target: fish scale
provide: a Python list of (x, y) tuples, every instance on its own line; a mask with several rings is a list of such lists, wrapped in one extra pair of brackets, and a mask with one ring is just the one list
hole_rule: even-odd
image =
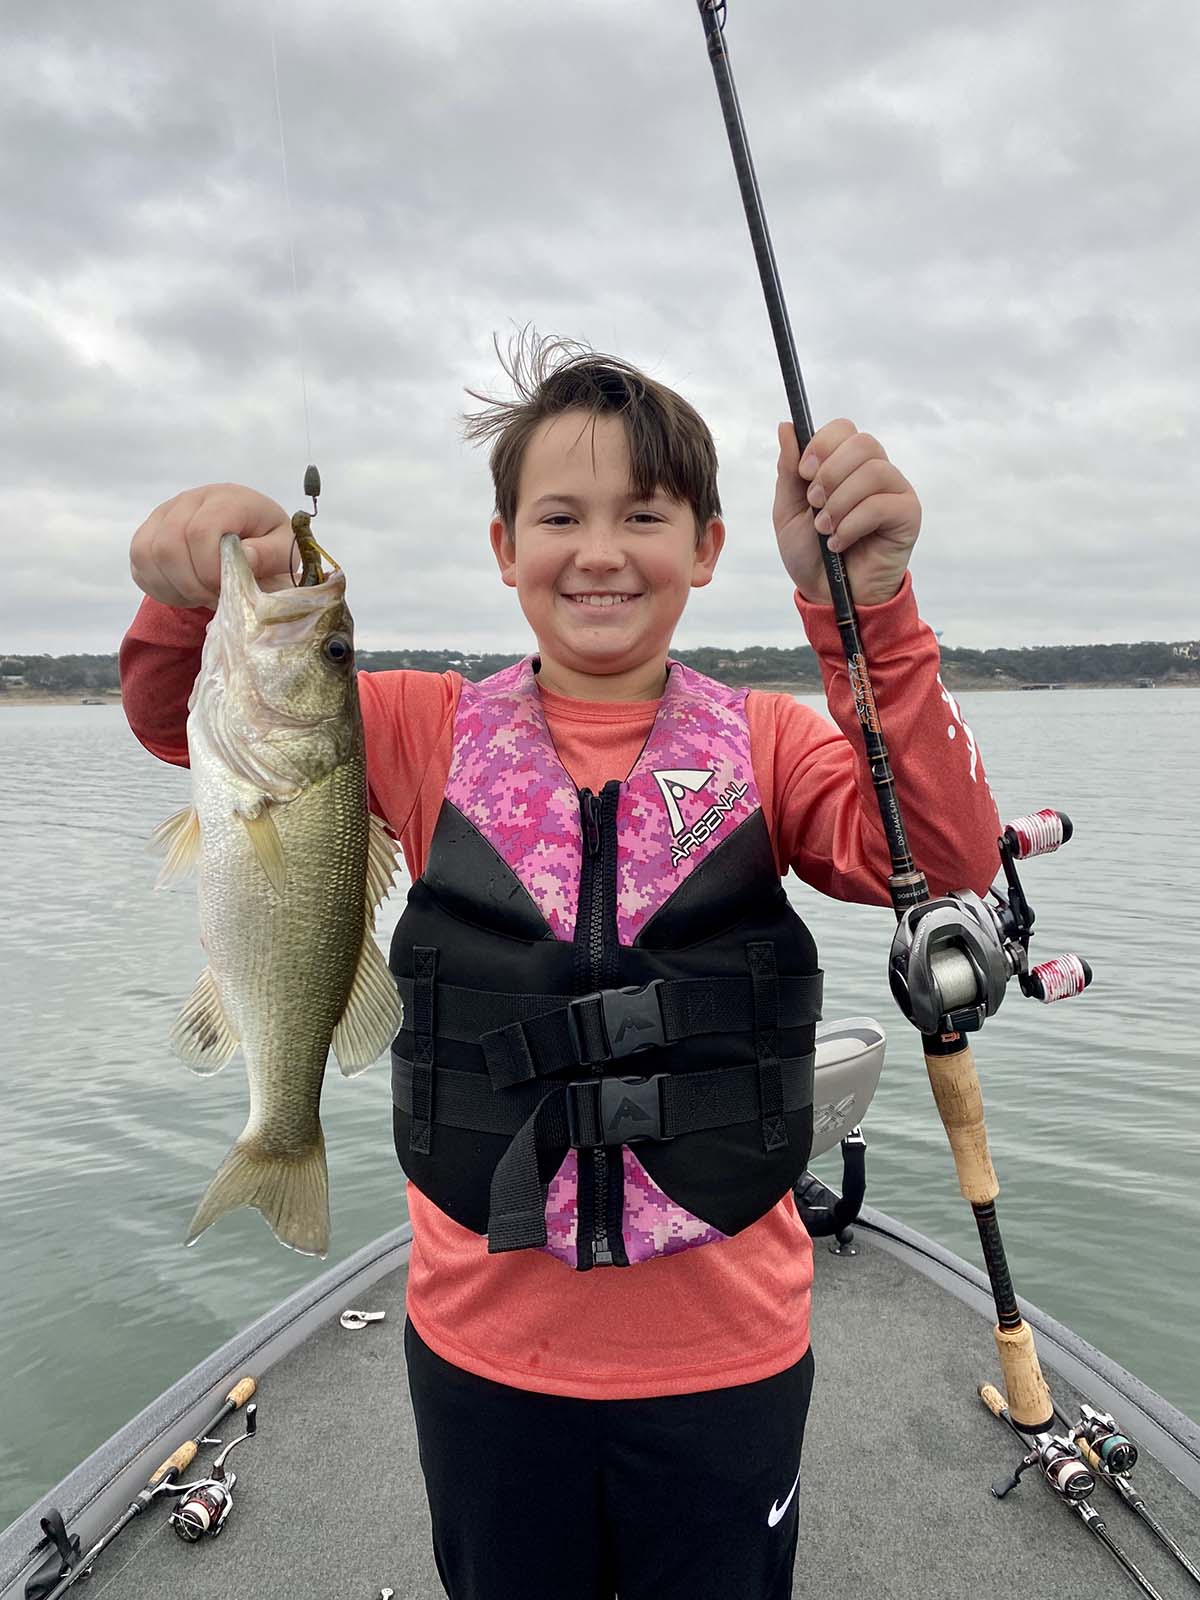
[(202, 937), (209, 964), (180, 1015), (171, 1041), (186, 1064), (201, 1075), (219, 1071), (240, 1044), (247, 1068), (250, 1102), (248, 1122), (203, 1198), (189, 1228), (189, 1243), (236, 1205), (259, 1208), (282, 1243), (305, 1253), (324, 1255), (329, 1239), (328, 1180), (318, 1106), (331, 1043), (344, 1075), (354, 1076), (385, 1050), (401, 1025), (399, 999), (373, 935), (374, 914), (395, 873), (395, 846), (368, 810), (362, 727), (354, 678), (351, 624), (341, 571), (303, 590), (260, 592), (236, 537), (228, 534), (221, 543), (221, 594), (189, 705), (188, 736), (194, 804), (158, 830), (169, 857), (160, 883), (197, 864)]

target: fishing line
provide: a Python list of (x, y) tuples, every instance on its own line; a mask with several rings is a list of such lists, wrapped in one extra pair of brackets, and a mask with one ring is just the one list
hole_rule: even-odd
[(155, 1543), (159, 1534), (170, 1530), (170, 1523), (164, 1520), (144, 1541), (141, 1547), (134, 1552), (116, 1571), (106, 1576), (99, 1587), (93, 1587), (97, 1580), (94, 1575), (87, 1580), (87, 1593), (96, 1600), (109, 1589), (119, 1576), (130, 1566), (141, 1559)]
[[(1052, 1420), (1052, 1399), (1038, 1363), (1032, 1332), (1022, 1317), (1009, 1270), (995, 1205), (999, 1189), (988, 1148), (981, 1090), (968, 1036), (998, 1009), (1009, 981), (1016, 976), (1025, 995), (1048, 1002), (1080, 993), (1091, 980), (1091, 968), (1078, 957), (1060, 957), (1031, 970), (1027, 954), (1034, 918), (1015, 869), (1016, 861), (1054, 849), (1070, 837), (1068, 819), (1048, 810), (1020, 820), (997, 841), (1008, 894), (994, 889), (995, 907), (968, 890), (934, 898), (911, 853), (843, 557), (821, 533), (817, 540), (844, 653), (849, 684), (892, 866), (887, 885), (898, 925), (889, 960), (889, 984), (902, 1012), (920, 1029), (928, 1076), (953, 1153), (961, 1191), (972, 1207), (996, 1310), (995, 1338), (1014, 1426), (1042, 1433)], [(812, 419), (725, 41), (726, 0), (696, 0), (801, 458), (813, 435)]]
[[(295, 242), (294, 216), (291, 195), (279, 75), (275, 21), (275, 0), (268, 0), (268, 19), (275, 102), (285, 207), (285, 225), (292, 275), (294, 317), (297, 330), (300, 322), (300, 297)], [(303, 353), (303, 341), (297, 337), (296, 342), (301, 385), (308, 461), (312, 462), (313, 456), (305, 364)]]

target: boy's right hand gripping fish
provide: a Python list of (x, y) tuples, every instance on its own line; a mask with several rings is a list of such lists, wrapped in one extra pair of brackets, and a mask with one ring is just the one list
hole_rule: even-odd
[(250, 1119), (199, 1204), (188, 1233), (189, 1244), (228, 1210), (243, 1204), (259, 1208), (281, 1242), (301, 1252), (323, 1256), (329, 1243), (328, 1175), (318, 1106), (329, 1047), (348, 1077), (367, 1067), (386, 1049), (401, 1025), (400, 999), (372, 932), (376, 910), (388, 891), (396, 865), (394, 845), (368, 809), (363, 735), (355, 681), (353, 633), (340, 569), (313, 586), (261, 592), (235, 534), (222, 537), (220, 595), (189, 704), (187, 730), (194, 803), (160, 826), (154, 837), (168, 853), (160, 884), (198, 863), (202, 936), (209, 963), (177, 1021), (170, 1040), (178, 1056), (197, 1074), (216, 1073), (242, 1045), (250, 1087)]

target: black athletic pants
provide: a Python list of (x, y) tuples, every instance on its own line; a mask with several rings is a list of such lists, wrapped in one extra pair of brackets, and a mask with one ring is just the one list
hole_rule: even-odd
[(539, 1394), (485, 1380), (445, 1362), (406, 1324), (405, 1345), (422, 1468), (429, 1498), (436, 1563), (449, 1600), (700, 1600), (789, 1600), (797, 1539), (800, 1455), (813, 1378), (813, 1353), (775, 1377), (731, 1388), (641, 1400), (590, 1401)]

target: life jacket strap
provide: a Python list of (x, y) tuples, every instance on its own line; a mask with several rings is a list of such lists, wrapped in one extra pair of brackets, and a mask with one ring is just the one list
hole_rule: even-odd
[[(610, 1076), (553, 1084), (533, 1080), (497, 1094), (485, 1074), (437, 1068), (433, 1121), (469, 1131), (512, 1136), (494, 1172), (490, 1189), (489, 1254), (546, 1245), (545, 1192), (538, 1171), (538, 1152), (618, 1146), (644, 1140), (657, 1142), (762, 1118), (759, 1063), (697, 1072), (658, 1074), (645, 1078)], [(778, 1117), (812, 1104), (815, 1053), (777, 1060), (781, 1083)], [(402, 1113), (413, 1115), (415, 1063), (392, 1054), (392, 1102)]]
[(415, 947), (413, 952), (414, 966), (410, 1015), (414, 1042), (411, 1125), (409, 1143), (414, 1153), (429, 1154), (433, 1113), (433, 1074), (435, 1058), (435, 994), (438, 951), (436, 947)]
[(754, 1047), (758, 1065), (762, 1144), (764, 1151), (770, 1152), (786, 1146), (788, 1139), (783, 1111), (783, 1086), (781, 1064), (777, 1051), (777, 1034), (780, 1023), (780, 988), (774, 943), (766, 941), (746, 945), (746, 956), (751, 975), (753, 1012)]
[[(821, 1018), (823, 974), (778, 977), (773, 971), (773, 946), (747, 946), (752, 976), (693, 979), (657, 979), (645, 985), (601, 990), (569, 999), (559, 995), (513, 995), (439, 984), (435, 995), (438, 1036), (481, 1045), (492, 1085), (500, 1089), (573, 1069), (622, 1060), (649, 1046), (662, 1046), (708, 1034), (755, 1033), (756, 1040), (777, 1030), (810, 1026)], [(407, 1011), (414, 997), (416, 980), (401, 978), (396, 982)], [(768, 963), (756, 969), (750, 951), (771, 952), (758, 960)]]

